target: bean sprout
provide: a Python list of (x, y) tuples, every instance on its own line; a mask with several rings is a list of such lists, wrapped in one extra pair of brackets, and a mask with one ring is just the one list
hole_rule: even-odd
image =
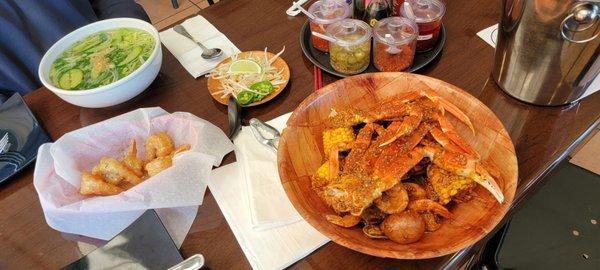
[(234, 74), (229, 72), (230, 64), (238, 60), (239, 54), (232, 55), (230, 62), (218, 66), (211, 71), (206, 77), (220, 81), (220, 89), (212, 94), (214, 95), (220, 95), (220, 98), (224, 98), (230, 95), (232, 95), (237, 98), (237, 95), (242, 91), (249, 91), (255, 93), (262, 94), (248, 88), (253, 84), (262, 81), (268, 80), (276, 89), (278, 85), (284, 84), (286, 82), (283, 78), (284, 69), (278, 70), (272, 65), (284, 51), (285, 46), (281, 51), (269, 59), (266, 47), (262, 55), (251, 53), (243, 59), (251, 60), (257, 63), (261, 66), (261, 73), (249, 74)]

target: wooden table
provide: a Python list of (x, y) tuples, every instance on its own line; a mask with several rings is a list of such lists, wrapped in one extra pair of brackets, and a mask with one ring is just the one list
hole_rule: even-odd
[[(504, 124), (514, 142), (519, 162), (519, 185), (513, 211), (535, 190), (541, 186), (542, 180), (600, 121), (600, 92), (570, 107), (535, 107), (520, 102), (504, 94), (489, 77), (495, 51), (476, 36), (476, 32), (498, 21), (500, 3), (491, 4), (486, 0), (464, 1), (448, 1), (446, 17), (447, 41), (441, 58), (422, 73), (454, 84), (466, 90), (489, 106)], [(262, 50), (266, 45), (272, 52), (287, 46), (283, 57), (291, 68), (291, 80), (287, 90), (269, 104), (243, 111), (246, 119), (253, 117), (267, 120), (293, 110), (313, 89), (312, 66), (299, 49), (298, 34), (306, 17), (287, 17), (284, 12), (290, 6), (290, 1), (223, 0), (200, 13), (231, 39), (242, 50)], [(148, 90), (130, 102), (108, 109), (84, 109), (67, 104), (47, 90), (41, 88), (26, 96), (26, 101), (54, 141), (67, 132), (142, 107), (160, 106), (168, 111), (187, 111), (226, 129), (227, 117), (225, 107), (212, 100), (207, 91), (205, 78), (193, 79), (165, 49), (162, 73)], [(65, 265), (89, 252), (90, 244), (97, 245), (103, 242), (60, 233), (46, 225), (32, 181), (33, 165), (0, 188), (0, 269), (54, 269)], [(210, 269), (248, 269), (249, 265), (230, 229), (211, 194), (207, 192), (204, 202), (181, 250), (185, 257), (202, 252)], [(471, 248), (451, 256), (423, 261), (403, 261), (372, 257), (344, 248), (332, 242), (290, 267), (294, 269), (427, 269), (461, 264), (475, 249)], [(324, 75), (325, 84), (337, 79)], [(233, 155), (228, 155), (226, 162), (234, 161)]]

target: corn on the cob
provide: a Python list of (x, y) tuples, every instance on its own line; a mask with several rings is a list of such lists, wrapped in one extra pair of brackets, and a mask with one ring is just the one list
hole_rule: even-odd
[(329, 173), (329, 169), (328, 162), (326, 162), (320, 166), (312, 177), (312, 185), (313, 189), (319, 189), (329, 184), (329, 178), (330, 180)]
[(456, 175), (446, 171), (434, 165), (430, 165), (427, 172), (429, 182), (438, 196), (438, 202), (443, 205), (447, 204), (453, 197), (463, 190), (467, 190), (473, 188), (476, 184), (474, 181), (468, 178)]
[(327, 129), (323, 131), (323, 145), (325, 153), (329, 155), (331, 148), (335, 145), (340, 145), (340, 151), (344, 151), (349, 149), (350, 145), (355, 139), (355, 135), (352, 127), (341, 127), (335, 128)]

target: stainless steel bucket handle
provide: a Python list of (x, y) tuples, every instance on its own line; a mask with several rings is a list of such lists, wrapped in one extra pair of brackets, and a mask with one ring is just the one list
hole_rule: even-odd
[[(565, 30), (572, 32), (578, 32), (583, 31), (597, 24), (599, 19), (598, 7), (594, 10), (590, 10), (585, 8), (584, 6), (590, 4), (594, 5), (599, 3), (597, 1), (589, 1), (580, 3), (573, 8), (571, 13), (563, 19), (560, 25), (560, 30), (562, 38), (570, 42), (579, 44), (586, 43), (595, 39), (600, 35), (600, 31), (591, 37), (586, 39), (580, 40), (576, 40), (566, 35)], [(590, 19), (594, 21), (591, 24), (583, 29), (571, 30), (566, 27), (566, 22), (570, 19), (574, 19), (577, 23), (581, 23), (585, 19)]]

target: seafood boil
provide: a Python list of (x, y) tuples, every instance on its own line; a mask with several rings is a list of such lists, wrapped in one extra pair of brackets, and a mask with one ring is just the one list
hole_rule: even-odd
[(159, 132), (148, 137), (144, 145), (145, 153), (143, 159), (138, 159), (136, 141), (132, 139), (129, 148), (124, 156), (119, 160), (104, 156), (90, 172), (83, 172), (80, 187), (80, 194), (85, 195), (100, 195), (105, 196), (118, 194), (136, 185), (166, 169), (172, 166), (172, 158), (177, 154), (188, 150), (192, 147), (188, 144), (184, 144), (176, 148), (168, 134), (164, 132)]
[(447, 117), (451, 114), (474, 133), (475, 129), (468, 116), (454, 105), (438, 96), (434, 91), (412, 91), (383, 103), (376, 110), (362, 111), (355, 109), (338, 112), (332, 109), (323, 132), (323, 148), (326, 157), (324, 162), (311, 177), (312, 187), (322, 200), (335, 211), (336, 215), (326, 215), (327, 220), (336, 225), (349, 228), (362, 224), (364, 234), (369, 238), (388, 239), (401, 244), (409, 244), (420, 240), (429, 232), (437, 231), (447, 219), (452, 219), (451, 205), (470, 200), (476, 194), (472, 191), (478, 185), (482, 186), (501, 204), (504, 200), (504, 195), (495, 180), (499, 177), (491, 174), (482, 163), (480, 156), (456, 131)]

